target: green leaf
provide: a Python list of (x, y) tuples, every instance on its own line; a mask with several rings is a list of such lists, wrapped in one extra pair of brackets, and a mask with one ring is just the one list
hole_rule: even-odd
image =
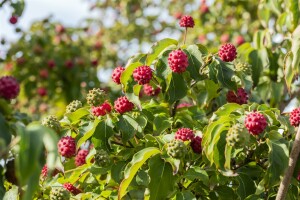
[(166, 83), (167, 81), (166, 95), (165, 97), (167, 101), (171, 104), (180, 99), (186, 96), (187, 92), (187, 86), (185, 81), (182, 75), (181, 74), (173, 73), (167, 77)]
[(161, 153), (159, 149), (154, 147), (148, 147), (150, 148), (146, 148), (140, 151), (135, 154), (134, 155), (130, 163), (128, 163), (124, 171), (124, 178), (120, 185), (118, 192), (118, 198), (121, 199), (126, 195), (127, 191), (127, 189), (132, 180), (136, 174), (137, 172), (141, 167), (150, 157), (155, 155)]
[(164, 199), (168, 199), (169, 195), (174, 191), (174, 188), (176, 180), (176, 176), (173, 175), (172, 169), (171, 165), (167, 162), (165, 162), (159, 157), (161, 156), (155, 156), (150, 160), (149, 165), (149, 171), (150, 181), (149, 185), (150, 195), (150, 200)]
[(114, 129), (113, 131), (114, 126), (112, 121), (111, 118), (107, 118), (106, 120), (99, 122), (95, 129), (94, 134), (92, 138), (92, 141), (95, 147), (101, 148), (107, 151), (110, 151), (109, 138), (114, 135)]
[(77, 149), (76, 147), (77, 151), (81, 146), (84, 143), (91, 137), (92, 137), (95, 132), (96, 129), (98, 125), (101, 121), (98, 119), (96, 119), (93, 124), (93, 127), (85, 133), (84, 134), (78, 141), (77, 144)]
[(300, 24), (295, 30), (292, 35), (291, 43), (292, 43), (291, 51), (292, 53), (292, 69), (296, 71), (296, 73), (299, 73), (300, 71), (299, 67), (300, 61)]
[(299, 2), (296, 0), (288, 0), (288, 7), (287, 5), (289, 12), (289, 16), (291, 20), (292, 25), (291, 30), (293, 30), (297, 27), (299, 20)]
[(252, 66), (252, 74), (253, 86), (256, 87), (259, 81), (259, 77), (260, 77), (262, 72), (264, 68), (264, 67), (268, 66), (269, 63), (268, 58), (268, 54), (265, 48), (258, 50), (253, 50), (249, 55), (249, 62)]
[(158, 42), (157, 42), (151, 47), (151, 51), (148, 55), (146, 59), (146, 65), (150, 66), (154, 60), (156, 60), (162, 53), (168, 49), (177, 47), (174, 45), (178, 45), (178, 42), (176, 40), (168, 38), (166, 38), (162, 40)]
[(184, 177), (190, 180), (191, 181), (195, 181), (193, 180), (197, 179), (201, 181), (206, 185), (208, 186), (209, 182), (209, 177), (206, 171), (201, 169), (201, 168), (197, 166), (194, 166), (187, 170), (186, 173), (182, 176)]
[(12, 136), (9, 130), (9, 127), (3, 115), (0, 112), (0, 128), (1, 132), (0, 136), (0, 145), (1, 143), (0, 151), (1, 153), (2, 148), (2, 144), (1, 141), (4, 141), (4, 146), (3, 147), (9, 145), (11, 141), (11, 136)]
[(176, 198), (174, 199), (179, 200), (196, 200), (196, 198), (192, 192), (190, 191), (182, 191), (184, 192), (177, 193)]
[(128, 91), (129, 85), (134, 85), (134, 81), (132, 77), (133, 71), (138, 67), (143, 65), (143, 64), (139, 62), (134, 62), (136, 63), (131, 63), (128, 65), (127, 65), (125, 69), (122, 73), (120, 79), (121, 83), (123, 86), (124, 92)]
[(82, 108), (81, 108), (77, 110), (74, 112), (65, 114), (66, 117), (72, 122), (77, 121), (86, 116), (90, 114), (90, 110), (89, 112), (88, 107), (84, 107)]
[(217, 67), (217, 78), (220, 83), (225, 87), (231, 90), (237, 90), (237, 86), (236, 82), (234, 82), (232, 78), (234, 74), (234, 68), (233, 64), (228, 62), (224, 62), (220, 60), (219, 61), (219, 65), (215, 66)]
[(238, 181), (239, 185), (237, 189), (237, 193), (241, 199), (246, 199), (249, 195), (254, 194), (256, 189), (254, 181), (248, 176), (244, 174), (238, 174), (240, 175), (235, 178)]
[(170, 128), (172, 124), (172, 122), (169, 118), (167, 114), (163, 113), (158, 113), (160, 114), (156, 114), (154, 115), (153, 128), (154, 134), (159, 134), (163, 133), (166, 129)]
[(206, 77), (200, 74), (199, 75), (199, 70), (202, 65), (203, 65), (202, 54), (199, 50), (198, 46), (196, 45), (190, 45), (184, 52), (186, 53), (188, 57), (188, 61), (189, 65), (188, 64), (187, 70), (190, 74), (191, 77), (195, 80), (200, 81), (198, 80), (202, 80)]

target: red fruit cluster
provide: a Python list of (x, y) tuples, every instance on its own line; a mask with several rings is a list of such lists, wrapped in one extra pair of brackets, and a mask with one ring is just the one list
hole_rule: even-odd
[(169, 66), (173, 72), (177, 73), (181, 73), (186, 71), (186, 69), (188, 66), (188, 58), (186, 54), (181, 50), (174, 50), (169, 54), (168, 61)]
[(124, 97), (119, 97), (114, 103), (114, 109), (121, 114), (123, 114), (123, 113), (131, 111), (134, 107), (134, 104), (128, 100), (126, 96), (122, 96)]
[(182, 17), (179, 23), (180, 27), (191, 28), (193, 28), (195, 24), (194, 21), (194, 20), (191, 16), (187, 15), (186, 15)]
[(66, 137), (63, 137), (59, 140), (58, 145), (58, 151), (60, 154), (61, 155), (67, 158), (73, 157), (75, 155), (76, 151), (76, 143), (75, 141), (72, 137), (68, 136), (64, 136)]
[(244, 43), (245, 41), (244, 37), (240, 35), (235, 38), (235, 42), (238, 46)]
[(55, 31), (59, 34), (61, 34), (65, 32), (65, 30), (64, 26), (63, 26), (59, 24), (55, 26)]
[(14, 15), (12, 16), (11, 17), (9, 20), (11, 24), (16, 24), (18, 21), (18, 17)]
[(254, 135), (258, 135), (264, 131), (267, 126), (267, 121), (264, 115), (255, 111), (250, 113), (246, 116), (245, 123), (245, 125), (248, 130), (250, 134)]
[(230, 37), (230, 35), (226, 33), (224, 34), (222, 34), (220, 38), (221, 43), (227, 43), (229, 41)]
[(133, 72), (133, 77), (136, 82), (138, 82), (139, 85), (143, 85), (149, 83), (152, 78), (152, 71), (150, 67), (148, 66), (140, 66), (136, 68)]
[(180, 103), (177, 107), (178, 108), (190, 107), (193, 106), (193, 105), (189, 103), (183, 102), (184, 103)]
[(91, 65), (94, 66), (94, 67), (98, 65), (98, 60), (96, 59), (92, 60), (91, 61)]
[(47, 69), (43, 69), (41, 70), (40, 70), (39, 74), (41, 78), (45, 78), (44, 79), (48, 78), (49, 74), (48, 75), (48, 70)]
[(50, 59), (47, 63), (48, 67), (52, 69), (53, 68), (55, 67), (55, 61), (51, 59), (51, 61)]
[(38, 94), (42, 97), (47, 95), (47, 89), (43, 87), (41, 87), (37, 89)]
[(290, 123), (291, 125), (295, 127), (299, 126), (300, 122), (300, 108), (295, 108), (290, 114), (290, 119), (289, 117)]
[(19, 84), (15, 78), (11, 76), (5, 76), (0, 78), (0, 97), (1, 97), (8, 100), (16, 98), (18, 96), (20, 89), (20, 88)]
[(148, 96), (155, 96), (159, 94), (161, 89), (158, 87), (155, 89), (149, 84), (145, 84), (143, 87), (143, 92)]
[(236, 103), (242, 105), (242, 104), (246, 104), (248, 100), (248, 95), (246, 91), (242, 88), (238, 88), (236, 93), (235, 93), (232, 91), (228, 91), (226, 98), (227, 96), (227, 102), (232, 103)]
[(86, 163), (86, 158), (89, 152), (87, 151), (89, 150), (84, 149), (80, 149), (82, 150), (79, 150), (75, 158), (75, 164), (76, 166), (80, 166)]
[(209, 12), (209, 8), (207, 4), (205, 3), (203, 3), (200, 7), (200, 9), (199, 9), (202, 14), (205, 14)]
[(70, 69), (73, 68), (74, 65), (72, 60), (68, 60), (66, 61), (65, 62), (65, 66)]
[[(48, 169), (47, 165), (44, 165), (42, 169), (41, 174), (42, 178), (46, 178), (48, 175)], [(55, 169), (51, 175), (52, 176), (54, 176), (60, 172), (56, 169)]]
[(198, 136), (197, 136), (193, 138), (190, 144), (194, 152), (195, 153), (196, 153), (200, 154), (202, 151), (202, 145), (201, 147), (202, 138)]
[(192, 130), (188, 128), (180, 128), (180, 130), (179, 128), (175, 134), (175, 138), (176, 140), (180, 140), (184, 141), (191, 140), (195, 137), (193, 130)]
[(300, 181), (300, 170), (298, 173), (297, 180)]
[(70, 191), (73, 195), (76, 195), (82, 192), (82, 191), (73, 185), (74, 184), (68, 183), (64, 183), (63, 186), (66, 190)]
[(124, 67), (118, 66), (118, 67), (114, 69), (112, 75), (112, 79), (115, 83), (120, 84), (121, 82), (120, 83), (120, 78), (122, 73), (125, 69)]
[(99, 116), (103, 116), (112, 111), (110, 110), (112, 109), (110, 104), (108, 102), (104, 102), (102, 105), (94, 107), (92, 107), (92, 111), (93, 115), (98, 117)]
[(225, 62), (230, 62), (232, 61), (236, 58), (237, 54), (235, 46), (232, 44), (228, 43), (223, 45), (222, 45), (219, 50), (218, 54), (222, 61), (223, 60)]

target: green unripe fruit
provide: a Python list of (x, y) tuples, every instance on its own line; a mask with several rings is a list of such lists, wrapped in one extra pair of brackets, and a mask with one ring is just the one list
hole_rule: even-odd
[(172, 157), (175, 158), (182, 158), (186, 155), (187, 151), (187, 148), (185, 144), (180, 140), (174, 140), (170, 142), (167, 145), (167, 154)]
[(79, 100), (75, 100), (73, 101), (67, 105), (66, 109), (66, 113), (69, 113), (74, 112), (83, 106), (82, 105), (82, 104)]
[(238, 63), (235, 67), (236, 71), (238, 72), (242, 72), (248, 75), (251, 75), (252, 73), (252, 69), (250, 64), (246, 63)]
[(243, 146), (247, 144), (250, 138), (249, 139), (250, 135), (247, 132), (245, 128), (240, 124), (234, 124), (228, 131), (226, 137), (226, 141), (229, 146)]
[(50, 200), (69, 200), (70, 198), (70, 194), (67, 190), (62, 187), (53, 187), (50, 193)]
[(103, 104), (106, 99), (106, 95), (105, 91), (98, 88), (93, 88), (95, 89), (90, 90), (87, 95), (86, 99), (88, 104), (91, 106), (97, 106)]
[(57, 116), (51, 115), (49, 116), (48, 116), (42, 120), (42, 125), (50, 128), (54, 130), (58, 133), (60, 132), (61, 128), (61, 126), (57, 118), (55, 117)]
[(109, 165), (110, 161), (110, 160), (109, 156), (107, 152), (101, 149), (102, 150), (98, 150), (95, 155), (94, 157), (95, 161), (96, 164), (101, 167), (105, 167)]

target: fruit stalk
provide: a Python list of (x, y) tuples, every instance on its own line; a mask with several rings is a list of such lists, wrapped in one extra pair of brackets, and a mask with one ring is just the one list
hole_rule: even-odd
[(286, 197), (290, 183), (294, 170), (297, 160), (298, 156), (300, 152), (300, 127), (299, 125), (297, 132), (293, 146), (290, 154), (289, 163), (288, 167), (284, 176), (280, 184), (280, 186), (277, 195), (276, 200), (284, 200)]

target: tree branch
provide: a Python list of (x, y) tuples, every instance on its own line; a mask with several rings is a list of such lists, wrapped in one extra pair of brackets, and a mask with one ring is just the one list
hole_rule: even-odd
[(300, 127), (298, 127), (298, 128), (293, 146), (290, 154), (289, 163), (288, 167), (282, 180), (277, 194), (276, 200), (285, 200), (288, 190), (290, 183), (294, 170), (298, 157), (300, 150)]

